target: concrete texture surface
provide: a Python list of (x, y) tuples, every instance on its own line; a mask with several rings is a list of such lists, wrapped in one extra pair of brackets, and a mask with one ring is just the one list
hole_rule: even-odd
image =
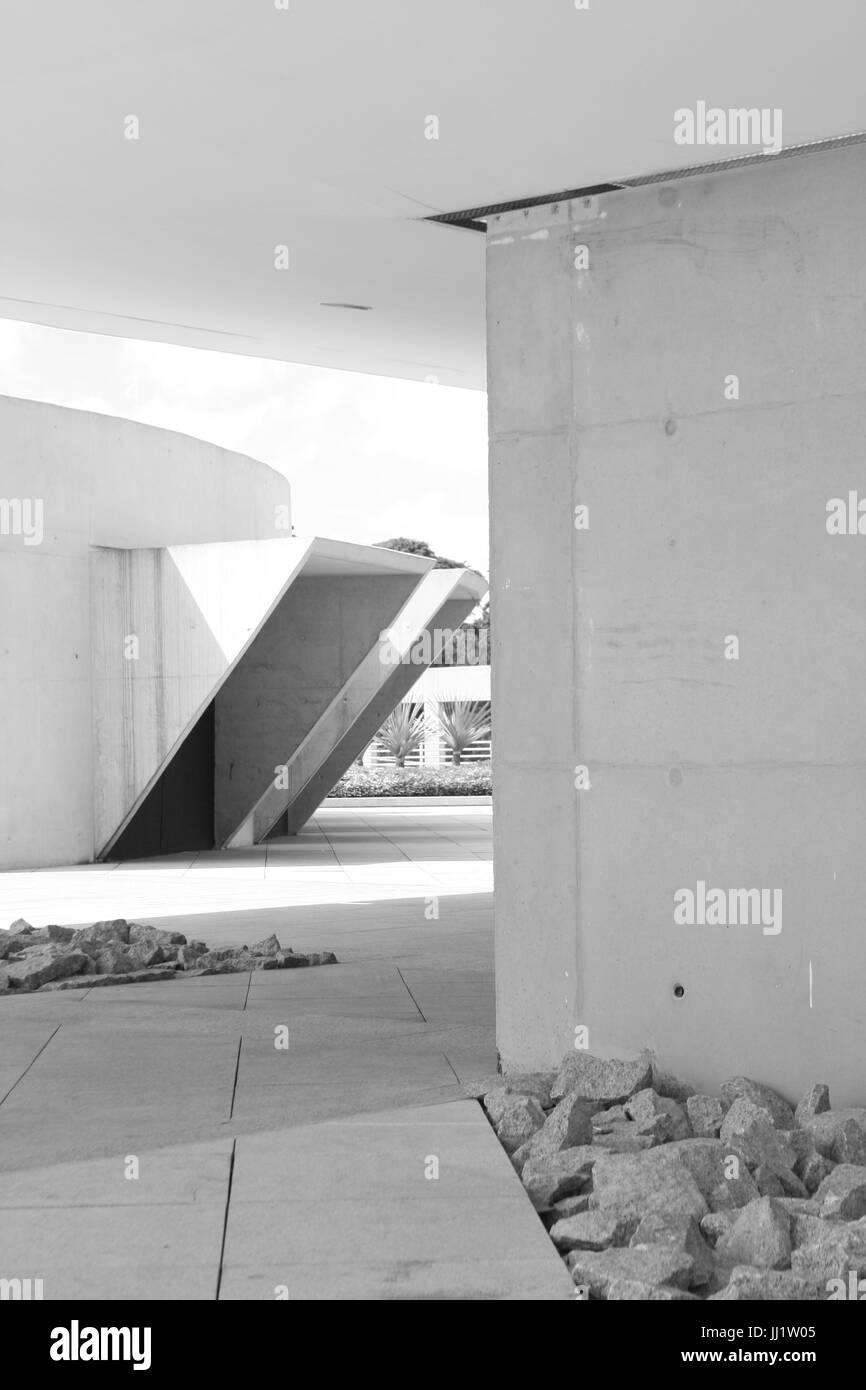
[[(862, 1004), (866, 732), (861, 709), (866, 670), (866, 540), (827, 534), (827, 502), (862, 486), (866, 346), (862, 326), (862, 229), (866, 212), (866, 145), (499, 215), (489, 223), (488, 270), (494, 708), (496, 712), (496, 959), (499, 1047), (506, 1066), (553, 1065), (584, 1026), (592, 1052), (631, 1052), (652, 1045), (670, 1068), (711, 1093), (730, 1072), (756, 1075), (794, 1099), (818, 1078), (831, 1082), (835, 1104), (862, 1104), (866, 1021)], [(708, 888), (781, 890), (784, 922), (778, 935), (750, 925), (679, 925), (674, 918), (674, 894), (703, 880)]]
[[(252, 941), (275, 930), (286, 945), (336, 948), (341, 965), (30, 996), (0, 1002), (0, 1277), (43, 1278), (45, 1299), (535, 1299), (571, 1297), (571, 1283), (480, 1107), (463, 1098), (459, 1080), (495, 1070), (489, 807), (465, 808), (341, 808), (320, 812), (302, 841), (176, 861), (0, 875), (0, 921), (24, 915), (36, 925), (124, 914), (201, 936), (211, 944)], [(288, 1028), (288, 1050), (275, 1048), (275, 1029)]]

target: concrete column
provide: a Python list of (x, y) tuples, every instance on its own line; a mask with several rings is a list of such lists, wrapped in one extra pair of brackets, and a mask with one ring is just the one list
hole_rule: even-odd
[[(506, 1067), (550, 1066), (574, 1043), (575, 1027), (586, 1027), (590, 1051), (616, 1053), (654, 1046), (666, 1065), (704, 1088), (742, 1071), (794, 1095), (815, 1079), (831, 1081), (836, 1105), (863, 1099), (866, 867), (866, 535), (829, 535), (827, 503), (866, 490), (866, 273), (862, 251), (866, 209), (866, 149), (850, 147), (492, 218), (488, 234), (491, 545), (494, 633), (496, 944), (499, 1049)], [(675, 922), (675, 893), (690, 888), (700, 915), (700, 882), (748, 912), (736, 890), (765, 890), (766, 918), (728, 925)], [(575, 788), (575, 769), (584, 765), (590, 786)], [(576, 530), (576, 508), (588, 508), (588, 525)]]

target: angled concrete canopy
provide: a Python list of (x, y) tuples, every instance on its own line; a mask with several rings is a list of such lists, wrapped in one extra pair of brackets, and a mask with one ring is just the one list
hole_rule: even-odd
[[(144, 551), (94, 551), (93, 590), (96, 841), (99, 858), (259, 841), (279, 817), (291, 811), (290, 831), (297, 831), (378, 728), (418, 672), (418, 665), (383, 663), (381, 633), (411, 623), (414, 638), (432, 628), (441, 646), (445, 619), (455, 628), (487, 590), (482, 577), (463, 569), (431, 571), (434, 560), (384, 549), (324, 540), (275, 539)], [(136, 633), (134, 659), (128, 655), (129, 632)]]

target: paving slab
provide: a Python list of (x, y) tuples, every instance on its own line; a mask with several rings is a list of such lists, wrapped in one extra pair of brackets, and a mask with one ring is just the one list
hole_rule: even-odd
[[(43, 1277), (46, 1298), (276, 1299), (570, 1299), (571, 1283), (479, 1105), (462, 1098), (461, 1080), (495, 1070), (489, 808), (326, 808), (299, 837), (222, 855), (163, 856), (160, 860), (0, 875), (0, 918), (78, 925), (119, 915), (182, 931), (214, 945), (252, 943), (274, 931), (287, 947), (337, 950), (339, 966), (197, 978), (0, 1000), (0, 1277)], [(274, 1029), (288, 1026), (289, 1052), (274, 1048)], [(128, 1158), (139, 1163), (138, 1180), (125, 1178)]]
[(276, 1298), (276, 1290), (286, 1290), (290, 1299), (517, 1298), (572, 1299), (573, 1285), (477, 1102), (457, 1101), (433, 1107), (425, 1106), (237, 1139), (220, 1295), (221, 1300)]

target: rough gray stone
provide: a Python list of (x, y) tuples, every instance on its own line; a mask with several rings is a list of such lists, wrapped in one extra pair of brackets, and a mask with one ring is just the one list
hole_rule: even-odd
[[(749, 1174), (744, 1159), (716, 1139), (691, 1139), (666, 1145), (660, 1152), (674, 1156), (686, 1165), (712, 1210), (721, 1210), (744, 1206), (759, 1195), (757, 1187)], [(740, 1176), (728, 1178), (726, 1174), (730, 1169), (730, 1158), (739, 1158)]]
[(6, 959), (4, 973), (10, 992), (14, 990), (31, 992), (52, 981), (80, 973), (90, 966), (90, 960), (83, 952), (70, 949), (58, 943), (52, 943), (29, 949), (22, 959)]
[(248, 970), (259, 970), (270, 971), (284, 969), (306, 968), (313, 963), (311, 956), (305, 953), (297, 953), (290, 949), (281, 949), (269, 955), (255, 955), (246, 949), (235, 957), (236, 968), (241, 971)]
[[(592, 1115), (592, 1123), (594, 1131), (600, 1133), (611, 1131), (617, 1124), (629, 1122), (624, 1105), (618, 1104), (596, 1111)], [(591, 1109), (593, 1103), (588, 1103)]]
[(523, 1168), (522, 1179), (526, 1192), (537, 1210), (547, 1209), (563, 1199), (582, 1192), (588, 1185), (598, 1156), (591, 1146), (579, 1146), (548, 1156), (529, 1160)]
[(564, 1058), (551, 1089), (551, 1099), (557, 1100), (574, 1091), (581, 1099), (611, 1104), (623, 1102), (636, 1092), (649, 1085), (652, 1077), (652, 1061), (648, 1052), (631, 1061), (599, 1058), (587, 1052), (576, 1050)]
[(508, 1073), (502, 1078), (507, 1089), (517, 1094), (532, 1095), (544, 1109), (549, 1109), (552, 1103), (550, 1091), (556, 1075), (552, 1070), (547, 1072), (530, 1072)]
[(770, 1114), (766, 1108), (758, 1105), (748, 1097), (744, 1096), (734, 1100), (726, 1114), (720, 1132), (721, 1142), (743, 1156), (751, 1169), (763, 1165), (778, 1173), (793, 1171), (796, 1160), (795, 1151), (782, 1133), (774, 1127)]
[(576, 1250), (598, 1251), (614, 1246), (626, 1246), (636, 1224), (636, 1218), (622, 1215), (615, 1211), (607, 1212), (589, 1210), (556, 1222), (550, 1229), (551, 1239), (561, 1252)]
[(700, 1230), (711, 1247), (715, 1247), (718, 1240), (731, 1230), (737, 1219), (738, 1209), (722, 1211), (711, 1211), (700, 1220)]
[(777, 1199), (781, 1207), (792, 1217), (803, 1215), (820, 1216), (821, 1212), (820, 1206), (810, 1198), (789, 1197), (785, 1196)]
[(0, 960), (8, 958), (20, 952), (37, 945), (48, 944), (49, 938), (46, 931), (38, 931), (20, 919), (6, 932), (0, 933)]
[(759, 1164), (753, 1171), (752, 1176), (761, 1196), (781, 1198), (786, 1195), (781, 1180), (772, 1168), (765, 1164)]
[(718, 1213), (738, 1211), (760, 1196), (759, 1188), (745, 1168), (738, 1177), (724, 1180), (711, 1192), (707, 1199), (711, 1210)]
[(177, 948), (177, 960), (182, 969), (186, 970), (194, 968), (199, 958), (207, 953), (207, 948), (204, 943), (197, 941), (192, 941), (185, 945)]
[(781, 1129), (791, 1129), (794, 1125), (794, 1113), (790, 1104), (771, 1088), (746, 1077), (738, 1076), (725, 1081), (719, 1089), (723, 1103), (729, 1108), (739, 1099), (746, 1099), (769, 1113), (775, 1127)]
[(177, 961), (179, 951), (185, 949), (172, 947), (166, 948), (159, 944), (151, 945), (147, 943), (141, 942), (130, 947), (128, 953), (131, 960), (140, 968), (144, 968)]
[(707, 1204), (688, 1167), (662, 1147), (643, 1154), (599, 1154), (593, 1172), (593, 1189), (590, 1208), (601, 1210), (615, 1209), (624, 1214), (641, 1218), (652, 1213), (683, 1214), (699, 1219), (707, 1212)]
[(825, 1113), (831, 1109), (830, 1090), (826, 1083), (815, 1083), (799, 1102), (795, 1111), (795, 1124), (799, 1126), (816, 1114)]
[(168, 948), (188, 945), (187, 938), (181, 933), (176, 931), (158, 928), (148, 924), (130, 923), (128, 940), (131, 945), (137, 944), (158, 945)]
[(650, 1245), (671, 1245), (683, 1250), (693, 1260), (693, 1272), (690, 1287), (697, 1287), (707, 1284), (714, 1271), (714, 1263), (712, 1251), (706, 1242), (697, 1221), (692, 1217), (656, 1213), (642, 1218), (630, 1240), (631, 1247)]
[(495, 1128), (505, 1113), (507, 1107), (512, 1101), (512, 1094), (507, 1091), (503, 1083), (485, 1093), (483, 1100), (483, 1107)]
[(812, 1282), (798, 1277), (793, 1272), (743, 1266), (736, 1266), (732, 1270), (728, 1284), (722, 1291), (712, 1294), (709, 1301), (818, 1301), (821, 1296)]
[(101, 921), (76, 931), (71, 942), (72, 946), (80, 949), (87, 950), (92, 947), (98, 950), (110, 945), (128, 945), (130, 927), (128, 922), (124, 919), (116, 919), (109, 921)]
[(497, 1136), (508, 1153), (512, 1153), (528, 1141), (543, 1126), (545, 1118), (544, 1112), (534, 1096), (518, 1095), (506, 1093), (504, 1105), (499, 1108), (499, 1117), (496, 1123)]
[(564, 1097), (550, 1112), (532, 1140), (532, 1153), (539, 1155), (549, 1154), (568, 1148), (590, 1144), (593, 1139), (592, 1117), (589, 1108), (580, 1098), (572, 1094)]
[(281, 951), (282, 947), (280, 942), (275, 934), (272, 934), (258, 942), (253, 944), (250, 949), (252, 954), (257, 955), (274, 955)]
[(831, 1224), (834, 1231), (839, 1229), (841, 1223), (829, 1223), (822, 1220), (820, 1209), (816, 1212), (799, 1212), (791, 1213), (791, 1231), (792, 1247), (796, 1249), (803, 1245), (812, 1245), (823, 1240), (825, 1232)]
[(685, 1110), (682, 1105), (671, 1099), (659, 1096), (652, 1088), (644, 1088), (628, 1100), (624, 1106), (627, 1116), (636, 1123), (639, 1133), (648, 1134), (659, 1142), (693, 1137), (691, 1127)]
[(145, 968), (145, 962), (136, 958), (124, 948), (109, 944), (104, 949), (88, 951), (91, 972), (100, 975), (128, 974), (135, 970)]
[(613, 1125), (609, 1130), (594, 1132), (593, 1145), (610, 1153), (638, 1153), (655, 1147), (663, 1141), (649, 1134), (642, 1134), (634, 1122), (627, 1121)]
[(46, 935), (50, 941), (65, 943), (71, 942), (75, 934), (74, 928), (51, 924), (46, 927)]
[(772, 1197), (762, 1197), (750, 1203), (740, 1211), (732, 1228), (717, 1241), (716, 1252), (720, 1259), (732, 1263), (780, 1270), (791, 1266), (791, 1253), (790, 1216)]
[(815, 1202), (821, 1205), (821, 1216), (848, 1221), (857, 1220), (866, 1215), (866, 1166), (840, 1164), (824, 1179), (815, 1193)]
[(718, 1098), (709, 1095), (695, 1094), (686, 1100), (686, 1110), (694, 1137), (701, 1138), (718, 1138), (724, 1116), (724, 1110)]
[(544, 1213), (544, 1219), (551, 1225), (558, 1220), (564, 1220), (587, 1211), (590, 1195), (589, 1191), (585, 1191), (565, 1198), (558, 1201)]
[(813, 1219), (808, 1217), (796, 1218), (796, 1235), (798, 1239), (807, 1229), (809, 1237), (795, 1248), (791, 1257), (791, 1269), (797, 1276), (826, 1288), (827, 1280), (835, 1278), (847, 1278), (849, 1271), (854, 1271), (859, 1279), (866, 1273), (866, 1220), (850, 1223), (822, 1221), (806, 1227)]
[(522, 1176), (524, 1168), (529, 1159), (532, 1155), (532, 1137), (521, 1145), (509, 1155), (512, 1165), (519, 1176)]
[(591, 1295), (604, 1298), (613, 1280), (634, 1280), (654, 1286), (665, 1285), (688, 1291), (694, 1273), (693, 1260), (681, 1248), (669, 1245), (649, 1245), (640, 1247), (610, 1248), (600, 1251), (574, 1250), (565, 1257), (575, 1283), (589, 1285)]
[(823, 1112), (801, 1119), (801, 1127), (811, 1136), (818, 1154), (837, 1163), (852, 1164), (858, 1166), (866, 1165), (866, 1108), (849, 1108)]
[(803, 1182), (795, 1173), (780, 1168), (778, 1176), (786, 1196), (805, 1199), (809, 1196), (808, 1190)]

